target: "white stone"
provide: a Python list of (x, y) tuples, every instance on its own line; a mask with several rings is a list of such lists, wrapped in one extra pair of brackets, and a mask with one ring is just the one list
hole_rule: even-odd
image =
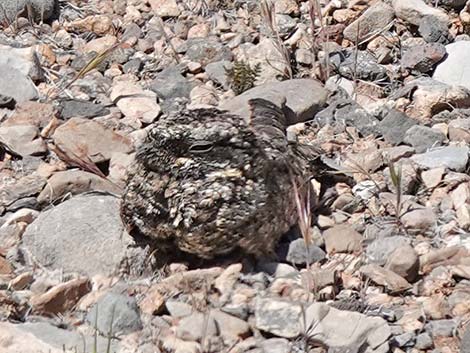
[(66, 353), (71, 351), (56, 348), (44, 342), (37, 338), (31, 333), (24, 332), (15, 325), (5, 322), (0, 323), (0, 353), (26, 353), (24, 352), (33, 353)]
[(157, 102), (157, 95), (152, 91), (143, 89), (136, 84), (129, 82), (118, 82), (113, 88), (109, 97), (113, 100), (124, 115), (129, 118), (137, 118), (146, 123), (152, 123), (158, 116), (161, 110), (159, 105)]
[(445, 147), (437, 148), (431, 151), (425, 153), (413, 155), (410, 159), (417, 164), (422, 168), (426, 168), (431, 169), (441, 167), (445, 167), (450, 170), (461, 172), (465, 170), (466, 165), (468, 161), (468, 157), (470, 149), (467, 147), (447, 146)]
[(309, 333), (310, 337), (315, 337), (328, 347), (334, 348), (351, 349), (351, 347), (358, 347), (362, 344), (366, 343), (369, 348), (375, 349), (384, 343), (391, 334), (391, 330), (385, 320), (379, 317), (369, 317), (356, 312), (338, 310), (330, 307), (326, 304), (322, 303), (313, 303), (306, 311), (306, 321), (310, 328)]
[(258, 44), (256, 45), (250, 43), (246, 43), (240, 46), (238, 57), (239, 60), (246, 60), (253, 68), (257, 63), (262, 68), (257, 81), (257, 85), (268, 82), (278, 81), (277, 77), (288, 73), (290, 65), (276, 47), (271, 39), (267, 38), (261, 38)]
[(432, 7), (428, 5), (422, 0), (393, 0), (392, 4), (395, 11), (395, 16), (413, 25), (418, 26), (421, 20), (425, 16), (433, 16), (440, 20), (447, 22), (449, 21), (449, 18), (445, 12), (437, 8)]
[(29, 77), (33, 80), (40, 80), (43, 76), (43, 72), (40, 63), (39, 59), (36, 52), (35, 47), (17, 48), (10, 47), (5, 45), (0, 45), (0, 64), (9, 66), (14, 68), (19, 71), (24, 75)]
[(164, 17), (176, 17), (180, 15), (180, 10), (176, 2), (176, 0), (150, 0), (149, 2), (154, 13), (159, 16)]
[(446, 46), (447, 56), (445, 60), (437, 66), (433, 76), (434, 79), (450, 85), (460, 85), (470, 89), (470, 41), (457, 41), (459, 42), (452, 43)]
[(422, 122), (428, 121), (437, 112), (441, 111), (443, 106), (448, 106), (462, 108), (466, 108), (470, 107), (470, 90), (463, 86), (450, 85), (432, 78), (426, 77), (422, 77), (415, 80), (408, 82), (407, 87), (414, 87), (410, 104), (406, 107), (405, 112), (408, 116)]

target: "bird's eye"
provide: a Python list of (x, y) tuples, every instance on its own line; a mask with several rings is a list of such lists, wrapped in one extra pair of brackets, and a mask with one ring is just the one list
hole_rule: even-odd
[(194, 153), (206, 153), (212, 150), (214, 146), (212, 142), (208, 141), (198, 141), (194, 143), (189, 147), (189, 152)]

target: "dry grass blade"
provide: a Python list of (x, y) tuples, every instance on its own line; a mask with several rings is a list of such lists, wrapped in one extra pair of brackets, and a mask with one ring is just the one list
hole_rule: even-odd
[(115, 317), (116, 308), (116, 304), (113, 304), (112, 309), (111, 315), (109, 328), (107, 340), (107, 344), (106, 348), (105, 353), (111, 353), (111, 345), (113, 337), (113, 328)]
[(85, 171), (96, 175), (104, 179), (108, 182), (114, 185), (121, 193), (122, 187), (110, 180), (106, 176), (97, 166), (85, 153), (81, 157), (74, 154), (70, 155), (70, 154), (64, 151), (57, 146), (49, 142), (48, 146), (49, 150), (55, 153), (58, 157), (61, 160), (70, 166), (77, 167)]
[(27, 18), (31, 26), (34, 26), (34, 13), (33, 11), (32, 4), (27, 2), (26, 7)]
[(274, 6), (271, 2), (267, 0), (263, 0), (260, 4), (261, 14), (264, 21), (264, 24), (269, 27), (271, 33), (274, 33), (276, 30), (274, 23), (275, 23), (275, 11)]
[(94, 322), (94, 332), (93, 349), (92, 353), (97, 353), (98, 349), (97, 350), (98, 344), (98, 304), (96, 307), (96, 314)]
[(351, 169), (344, 169), (337, 172), (339, 172), (343, 174), (354, 173), (358, 173), (367, 176), (368, 179), (372, 181), (378, 192), (381, 188), (377, 181), (373, 178), (371, 173), (367, 170), (359, 163), (355, 160), (351, 158), (347, 158), (345, 162), (346, 162), (350, 165), (349, 168)]
[[(396, 44), (392, 42), (385, 36), (381, 36), (384, 32), (388, 31), (397, 21), (394, 19), (391, 21), (382, 28), (378, 30), (373, 32), (370, 34), (360, 42), (359, 41), (358, 45), (361, 46), (371, 41), (379, 36), (383, 37), (382, 38), (393, 46), (396, 46)], [(398, 36), (398, 40), (400, 39)]]
[[(312, 64), (312, 76), (324, 82), (330, 77), (330, 64), (329, 47), (330, 35), (324, 23), (324, 19), (319, 1), (317, 0), (309, 0), (308, 5), (308, 15), (310, 20), (311, 42), (311, 49), (313, 61)], [(319, 46), (319, 42), (317, 38), (317, 34), (318, 32), (326, 34), (326, 40), (320, 40), (326, 44), (323, 49), (324, 53), (324, 59), (320, 63), (319, 57), (319, 53), (322, 48)], [(317, 21), (319, 24), (319, 31), (316, 23)]]
[[(25, 9), (20, 9), (17, 3), (16, 8), (16, 14), (14, 18), (13, 19), (9, 18), (6, 9), (0, 3), (0, 8), (2, 11), (4, 18), (4, 23), (2, 24), (4, 28), (11, 28), (14, 34), (17, 34), (18, 30), (18, 19), (20, 15), (23, 11)], [(29, 16), (29, 11), (28, 14)]]
[(320, 340), (316, 340), (315, 337), (318, 333), (315, 333), (315, 330), (320, 323), (320, 320), (312, 320), (308, 322), (307, 308), (303, 305), (301, 305), (301, 316), (302, 330), (301, 334), (299, 338), (303, 341), (303, 352), (309, 352), (311, 347), (311, 343), (314, 346), (321, 347), (327, 349), (326, 345), (323, 344)]
[(401, 166), (395, 167), (394, 163), (393, 162), (389, 162), (388, 166), (389, 166), (391, 180), (396, 190), (396, 214), (397, 220), (399, 219), (401, 215), (402, 201), (402, 187), (401, 189), (402, 181), (402, 171)]
[(280, 55), (285, 66), (285, 71), (283, 72), (275, 67), (268, 59), (266, 59), (269, 65), (270, 65), (277, 70), (281, 71), (284, 77), (291, 79), (293, 78), (293, 71), (291, 66), (290, 53), (280, 36), (277, 25), (275, 14), (275, 8), (273, 3), (269, 0), (261, 0), (260, 5), (261, 15), (264, 23), (270, 33), (272, 42), (276, 50)]
[(316, 49), (315, 34), (316, 30), (315, 26), (316, 14), (315, 6), (315, 2), (314, 0), (310, 0), (309, 3), (308, 12), (310, 20), (310, 28), (312, 32), (312, 50), (315, 57), (316, 55)]
[(178, 53), (175, 48), (171, 40), (166, 32), (164, 27), (163, 20), (159, 17), (158, 16), (157, 22), (159, 29), (164, 37), (167, 44), (171, 50), (173, 54), (173, 56), (176, 62), (179, 64), (181, 63)]
[(360, 28), (361, 24), (360, 19), (358, 19), (356, 31), (355, 50), (354, 62), (353, 73), (354, 90), (353, 97), (355, 101), (357, 97), (358, 76), (357, 75), (358, 56), (359, 50), (359, 40)]
[(50, 143), (48, 146), (50, 150), (54, 152), (62, 161), (71, 166), (77, 167), (106, 179), (106, 177), (100, 169), (86, 156), (81, 157), (74, 155), (71, 156), (66, 152), (61, 149), (57, 146)]
[(117, 43), (99, 53), (85, 65), (67, 85), (63, 88), (64, 90), (71, 86), (71, 85), (79, 79), (84, 77), (86, 74), (95, 69), (116, 49), (121, 45), (121, 43)]
[[(82, 78), (87, 74), (98, 67), (102, 63), (106, 60), (113, 51), (123, 44), (119, 42), (97, 54), (89, 61), (85, 65), (74, 77), (71, 81), (70, 81), (54, 95), (57, 96), (67, 89), (78, 80)], [(54, 97), (48, 97), (53, 98)]]
[(292, 176), (292, 183), (294, 191), (294, 197), (296, 205), (298, 216), (298, 225), (305, 244), (307, 257), (306, 261), (307, 267), (310, 267), (309, 258), (309, 248), (312, 243), (311, 217), (310, 200), (310, 181), (306, 185), (306, 191), (301, 193), (294, 178)]
[(3, 27), (6, 28), (10, 27), (11, 23), (9, 19), (8, 20), (8, 15), (3, 5), (0, 4), (0, 9), (3, 15), (4, 19), (3, 23), (2, 24)]
[(210, 8), (209, 4), (207, 0), (185, 0), (184, 2), (183, 0), (183, 5), (190, 13), (198, 15), (205, 17), (210, 14)]

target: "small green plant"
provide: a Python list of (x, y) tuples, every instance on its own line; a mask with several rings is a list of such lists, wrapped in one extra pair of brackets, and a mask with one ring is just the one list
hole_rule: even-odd
[(315, 332), (317, 327), (320, 323), (320, 321), (313, 320), (307, 313), (308, 308), (303, 304), (301, 304), (301, 329), (300, 335), (296, 339), (296, 345), (301, 352), (310, 352), (312, 348), (320, 347), (328, 350), (328, 347), (315, 337), (319, 334)]
[(230, 69), (226, 69), (226, 74), (229, 83), (234, 92), (238, 95), (253, 87), (260, 73), (261, 68), (259, 63), (253, 66), (253, 67), (248, 63), (244, 61), (235, 61)]

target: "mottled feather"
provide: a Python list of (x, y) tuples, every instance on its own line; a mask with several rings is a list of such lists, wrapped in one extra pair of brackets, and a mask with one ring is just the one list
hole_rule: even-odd
[(171, 251), (175, 248), (205, 258), (212, 258), (239, 249), (249, 254), (260, 255), (272, 252), (279, 239), (297, 220), (297, 212), (293, 195), (292, 182), (302, 186), (308, 181), (312, 173), (311, 162), (316, 156), (314, 150), (287, 141), (286, 134), (285, 117), (281, 109), (268, 101), (259, 99), (250, 101), (252, 115), (249, 121), (216, 109), (187, 110), (159, 120), (150, 132), (146, 141), (138, 150), (135, 163), (129, 170), (128, 182), (122, 204), (122, 217), (126, 223), (136, 228), (144, 235), (154, 239), (160, 251)]

